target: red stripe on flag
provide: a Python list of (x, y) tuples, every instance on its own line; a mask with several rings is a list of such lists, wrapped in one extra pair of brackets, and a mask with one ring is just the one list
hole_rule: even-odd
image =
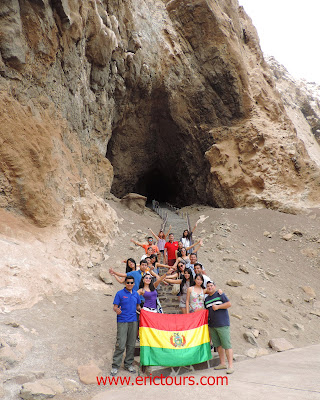
[(184, 331), (197, 328), (208, 323), (208, 310), (203, 310), (188, 314), (166, 314), (154, 313), (143, 310), (141, 310), (139, 327), (145, 327), (154, 328), (159, 330), (170, 331)]

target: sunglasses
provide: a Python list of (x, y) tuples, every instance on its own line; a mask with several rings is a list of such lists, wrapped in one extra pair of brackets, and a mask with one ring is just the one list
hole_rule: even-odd
[(134, 282), (127, 282), (125, 283), (131, 285), (132, 284), (133, 286)]

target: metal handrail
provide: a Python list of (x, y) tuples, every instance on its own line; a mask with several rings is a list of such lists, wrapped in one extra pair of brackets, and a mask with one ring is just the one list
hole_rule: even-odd
[(168, 213), (163, 210), (160, 206), (159, 202), (155, 200), (152, 200), (152, 207), (153, 211), (157, 213), (160, 217), (162, 220), (161, 229), (164, 230), (167, 223), (168, 217)]
[[(190, 222), (189, 215), (186, 211), (186, 217), (187, 221), (188, 231), (191, 232), (191, 226)], [(193, 243), (192, 234), (190, 240), (190, 245), (194, 244)]]
[(186, 217), (188, 229), (189, 233), (191, 230), (191, 226), (189, 217), (188, 213), (186, 213)]
[(168, 214), (166, 211), (165, 215), (165, 219), (164, 217), (161, 227), (161, 228), (164, 232), (167, 222), (168, 218)]

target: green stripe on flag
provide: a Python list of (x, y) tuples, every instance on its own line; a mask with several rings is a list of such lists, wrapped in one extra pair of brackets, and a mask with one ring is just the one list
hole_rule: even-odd
[(174, 367), (183, 366), (201, 363), (208, 360), (212, 358), (210, 342), (187, 349), (172, 349), (143, 346), (140, 347), (140, 361), (141, 365), (150, 366), (170, 366)]

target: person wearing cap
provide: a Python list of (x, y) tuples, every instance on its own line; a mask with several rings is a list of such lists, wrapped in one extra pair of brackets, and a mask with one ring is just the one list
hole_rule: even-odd
[(124, 362), (124, 368), (131, 373), (136, 373), (136, 369), (132, 366), (134, 359), (135, 344), (136, 340), (138, 327), (137, 314), (136, 312), (141, 310), (140, 304), (141, 302), (139, 294), (133, 289), (136, 280), (131, 276), (129, 275), (125, 277), (125, 287), (116, 293), (113, 303), (113, 310), (117, 315), (117, 336), (115, 350), (113, 356), (112, 368), (110, 374), (112, 376), (116, 376), (121, 365), (124, 351), (126, 351)]
[[(211, 340), (214, 347), (216, 347), (219, 354), (220, 364), (213, 369), (217, 370), (226, 369), (226, 374), (231, 374), (234, 372), (233, 367), (233, 351), (231, 346), (230, 331), (230, 320), (227, 308), (231, 307), (231, 302), (224, 293), (220, 294), (216, 289), (215, 285), (212, 281), (208, 281), (206, 289), (207, 296), (204, 301), (205, 308), (209, 310), (209, 316), (208, 323)], [(228, 361), (228, 367), (227, 369), (225, 357)]]
[(153, 250), (153, 254), (154, 253), (159, 255), (160, 253), (159, 249), (157, 245), (153, 244), (153, 239), (151, 236), (147, 238), (148, 243), (145, 244), (141, 243), (138, 242), (133, 239), (131, 239), (131, 243), (132, 242), (136, 245), (140, 246), (140, 247), (144, 248), (146, 254), (148, 254), (148, 249), (150, 246)]

